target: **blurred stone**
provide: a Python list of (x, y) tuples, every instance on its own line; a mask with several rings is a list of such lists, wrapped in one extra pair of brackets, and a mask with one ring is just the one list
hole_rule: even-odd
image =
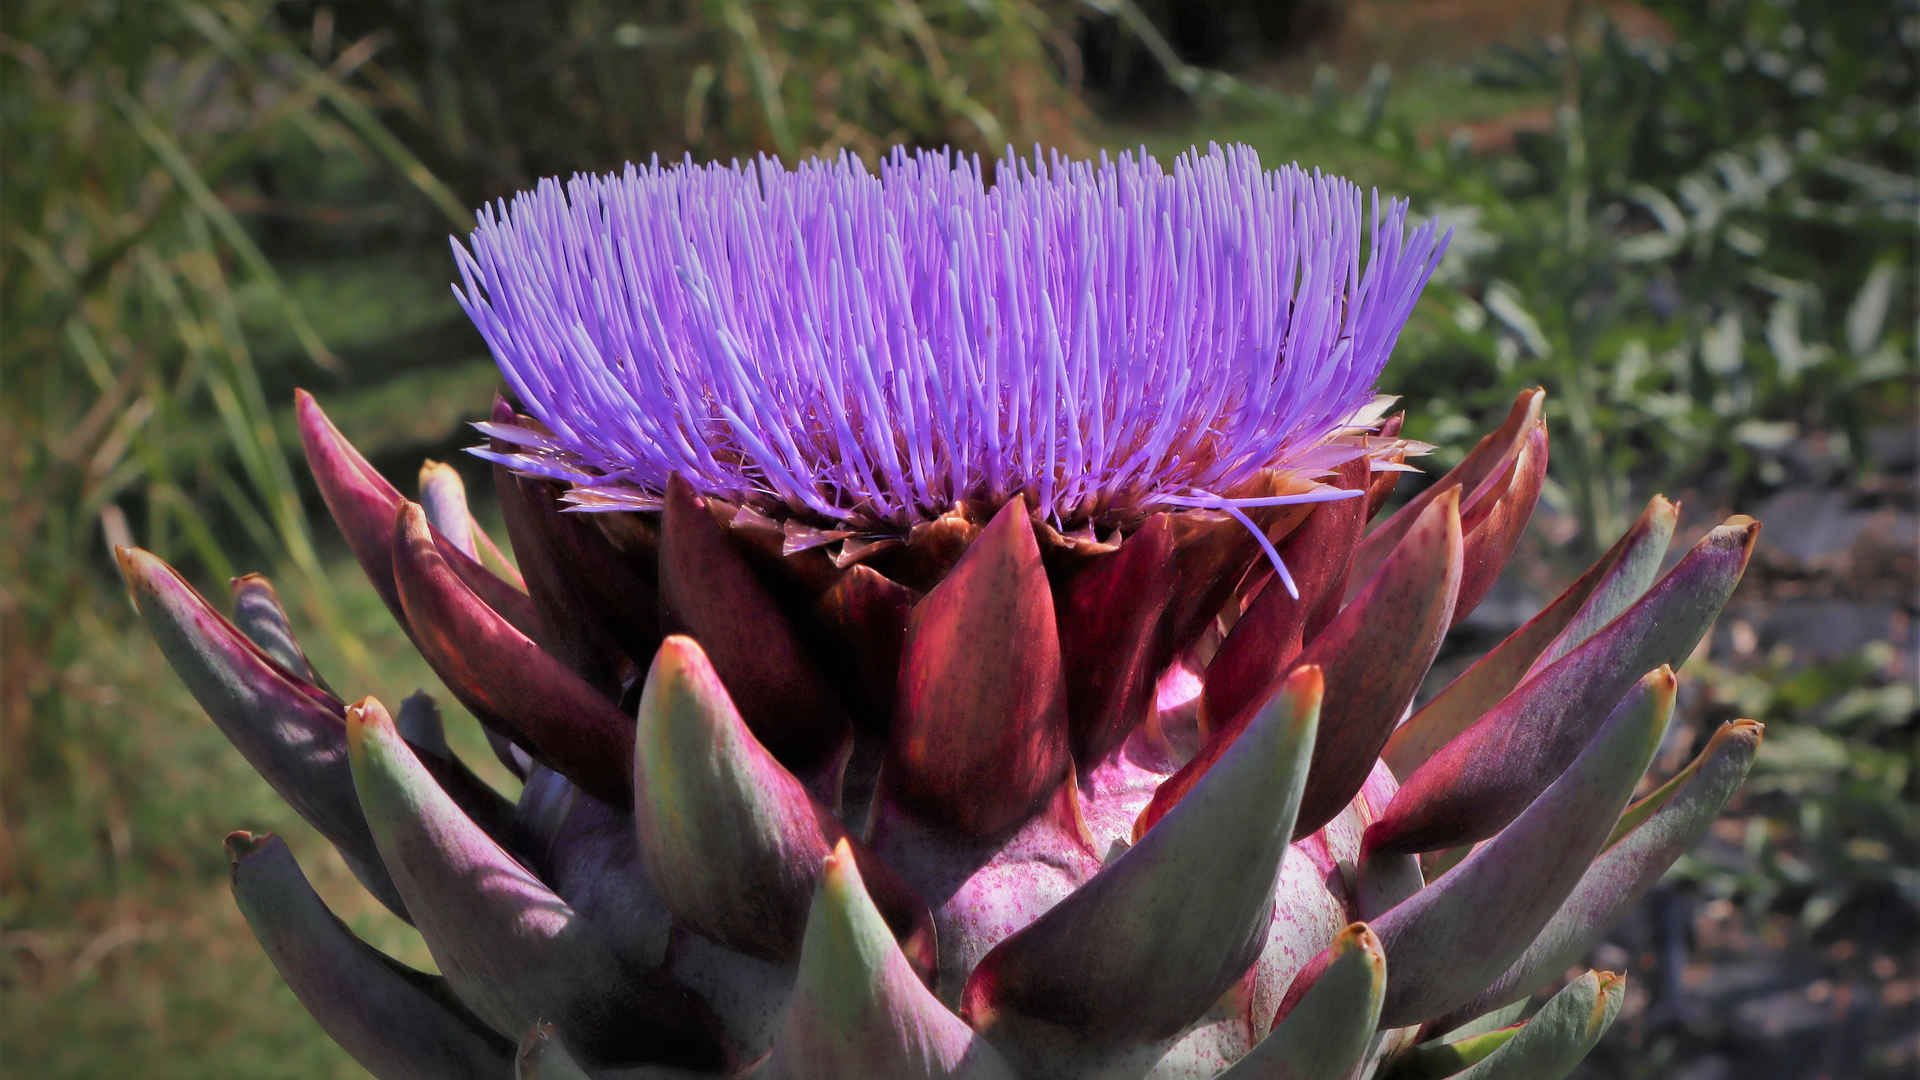
[(1876, 429), (1867, 435), (1867, 459), (1876, 467), (1887, 471), (1908, 472), (1920, 471), (1920, 430), (1910, 426), (1891, 426)]
[(1796, 986), (1783, 987), (1742, 1000), (1734, 1007), (1733, 1018), (1735, 1026), (1756, 1036), (1771, 1039), (1799, 1039), (1818, 1035), (1833, 1023), (1835, 1010), (1830, 1003), (1811, 1000), (1808, 992), (1809, 986)]
[(1752, 1075), (1737, 1072), (1732, 1062), (1725, 1058), (1715, 1055), (1698, 1057), (1670, 1075), (1675, 1080), (1734, 1080), (1735, 1076)]
[(1824, 662), (1852, 656), (1871, 643), (1890, 639), (1896, 610), (1888, 602), (1876, 607), (1840, 599), (1783, 598), (1774, 601), (1759, 628), (1758, 637), (1763, 652), (1780, 645), (1787, 645), (1797, 663)]
[(1844, 556), (1864, 529), (1872, 515), (1849, 507), (1850, 495), (1846, 490), (1814, 488), (1783, 491), (1767, 499), (1753, 515), (1765, 524), (1760, 545), (1798, 564), (1812, 564)]

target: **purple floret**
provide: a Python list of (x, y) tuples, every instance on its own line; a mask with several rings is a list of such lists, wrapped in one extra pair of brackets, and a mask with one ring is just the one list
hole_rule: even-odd
[(1150, 155), (999, 162), (989, 187), (978, 158), (897, 150), (873, 173), (851, 155), (799, 164), (628, 166), (623, 174), (551, 180), (483, 211), (469, 248), (453, 243), (463, 283), (453, 291), (486, 340), (513, 395), (552, 435), (483, 424), (518, 449), (480, 455), (574, 484), (577, 501), (601, 507), (652, 506), (675, 471), (701, 492), (835, 527), (896, 532), (967, 501), (995, 504), (1022, 492), (1036, 513), (1064, 528), (1124, 526), (1157, 509), (1180, 506), (1240, 507), (1227, 496), (1261, 470), (1298, 463), (1373, 395), (1376, 379), (1444, 244), (1430, 223), (1406, 233), (1406, 203), (1373, 204), (1367, 230), (1356, 185), (1295, 167), (1265, 171), (1249, 147), (1184, 153), (1168, 172)]

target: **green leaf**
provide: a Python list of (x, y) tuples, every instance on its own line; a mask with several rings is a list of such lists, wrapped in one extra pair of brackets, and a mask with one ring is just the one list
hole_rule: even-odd
[(1772, 303), (1769, 312), (1765, 339), (1774, 355), (1782, 383), (1791, 385), (1808, 364), (1807, 353), (1800, 333), (1800, 305), (1791, 299), (1781, 298)]
[(1711, 374), (1726, 377), (1737, 376), (1743, 366), (1743, 326), (1737, 311), (1727, 310), (1712, 325), (1702, 332), (1700, 346), (1702, 363)]
[(1871, 353), (1880, 340), (1898, 276), (1898, 263), (1890, 259), (1883, 259), (1874, 266), (1849, 307), (1845, 323), (1845, 333), (1848, 347), (1857, 357)]
[(1489, 314), (1520, 341), (1530, 355), (1537, 358), (1547, 356), (1551, 350), (1550, 344), (1538, 321), (1523, 303), (1520, 292), (1505, 281), (1496, 280), (1488, 285), (1483, 302)]

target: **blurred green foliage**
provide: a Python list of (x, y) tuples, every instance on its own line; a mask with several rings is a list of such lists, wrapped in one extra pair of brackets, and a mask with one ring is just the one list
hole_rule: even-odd
[(1755, 912), (1778, 908), (1795, 912), (1807, 931), (1821, 933), (1845, 910), (1894, 923), (1920, 914), (1920, 806), (1910, 797), (1920, 782), (1920, 749), (1911, 723), (1920, 706), (1914, 683), (1886, 679), (1883, 672), (1899, 663), (1891, 644), (1878, 641), (1856, 655), (1810, 666), (1774, 661), (1737, 673), (1717, 668), (1711, 675), (1726, 710), (1774, 722), (1767, 735), (1770, 750), (1749, 780), (1748, 798), (1769, 808), (1768, 816), (1754, 818), (1745, 838), (1745, 858), (1716, 865), (1710, 858), (1692, 858), (1676, 871), (1702, 880), (1711, 893), (1735, 898)]
[(1833, 430), (1860, 449), (1869, 428), (1904, 422), (1914, 408), (1914, 244), (1920, 239), (1919, 132), (1902, 119), (1916, 87), (1913, 55), (1884, 45), (1914, 31), (1913, 4), (1832, 8), (1784, 0), (1670, 5), (1673, 41), (1630, 40), (1606, 22), (1596, 51), (1510, 47), (1477, 72), (1483, 84), (1558, 91), (1551, 131), (1518, 131), (1513, 154), (1450, 166), (1470, 179), (1431, 192), (1439, 214), (1459, 222), (1462, 253), (1439, 296), (1451, 310), (1453, 331), (1413, 343), (1397, 369), (1409, 385), (1467, 379), (1501, 387), (1537, 381), (1560, 393), (1571, 423), (1555, 454), (1591, 547), (1623, 526), (1629, 486), (1689, 486), (1712, 474), (1716, 495), (1750, 497), (1785, 478), (1779, 453), (1809, 429)]
[(9, 713), (27, 706), (21, 695), (57, 700), (62, 661), (77, 655), (91, 626), (65, 616), (69, 598), (97, 578), (98, 513), (118, 499), (136, 511), (141, 535), (217, 575), (232, 572), (231, 558), (278, 554), (310, 589), (320, 566), (269, 391), (292, 378), (335, 378), (343, 367), (286, 281), (287, 262), (268, 252), (268, 223), (285, 213), (327, 214), (326, 206), (280, 203), (259, 176), (264, 162), (286, 157), (352, 161), (369, 186), (396, 183), (456, 224), (466, 212), (342, 81), (354, 61), (318, 65), (253, 5), (31, 3), (17, 6), (2, 38), (7, 76), (0, 112), (9, 134), (0, 309), (11, 357), (4, 386), (13, 422), (4, 432), (12, 541), (3, 545), (6, 577), (34, 587), (5, 597)]
[(1513, 155), (1487, 161), (1483, 175), (1498, 199), (1478, 199), (1463, 221), (1472, 231), (1452, 307), (1458, 334), (1449, 350), (1418, 350), (1402, 360), (1406, 374), (1459, 376), (1494, 355), (1493, 380), (1503, 385), (1538, 380), (1561, 392), (1572, 424), (1559, 459), (1582, 520), (1595, 540), (1614, 534), (1629, 503), (1627, 483), (1684, 486), (1713, 471), (1719, 492), (1748, 496), (1785, 478), (1779, 452), (1808, 429), (1826, 429), (1863, 447), (1867, 430), (1913, 415), (1914, 280), (1911, 254), (1920, 238), (1920, 131), (1902, 120), (1918, 86), (1912, 52), (1886, 47), (1914, 29), (1914, 4), (1817, 6), (1789, 0), (1739, 0), (1671, 8), (1673, 43), (1632, 42), (1607, 22), (1597, 50), (1508, 49), (1480, 70), (1480, 80), (1506, 86), (1563, 87), (1552, 132), (1521, 133)]
[(632, 158), (719, 157), (765, 150), (788, 157), (846, 149), (871, 155), (896, 143), (947, 144), (992, 155), (1008, 143), (1073, 142), (1082, 114), (1072, 89), (1072, 0), (826, 0), (650, 0), (640, 3), (574, 0), (534, 6), (346, 0), (281, 5), (289, 23), (327, 25), (334, 36), (380, 43), (366, 73), (368, 84), (395, 86), (397, 131), (472, 204), (524, 187), (543, 176), (615, 168)]
[(1457, 453), (1528, 384), (1546, 385), (1565, 418), (1555, 432), (1554, 492), (1582, 521), (1580, 544), (1592, 553), (1623, 529), (1637, 490), (1706, 485), (1722, 498), (1750, 498), (1785, 479), (1781, 453), (1808, 430), (1834, 432), (1858, 451), (1869, 428), (1908, 422), (1915, 410), (1916, 244), (1920, 244), (1920, 127), (1910, 121), (1920, 90), (1920, 4), (1834, 6), (1789, 0), (1656, 4), (1660, 30), (1629, 36), (1602, 11), (1569, 4), (1562, 35), (1524, 45), (1498, 44), (1455, 77), (1416, 72), (1412, 89), (1396, 88), (1393, 71), (1378, 63), (1352, 93), (1323, 67), (1306, 96), (1270, 105), (1231, 101), (1217, 113), (1227, 134), (1253, 142), (1274, 158), (1321, 162), (1399, 194), (1455, 230), (1447, 259), (1399, 346), (1383, 383), (1418, 400), (1423, 436)]

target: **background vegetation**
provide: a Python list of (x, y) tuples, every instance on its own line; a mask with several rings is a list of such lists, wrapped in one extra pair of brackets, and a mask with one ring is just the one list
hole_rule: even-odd
[[(319, 846), (201, 717), (137, 627), (112, 577), (104, 540), (124, 528), (212, 590), (224, 575), (271, 570), (316, 660), (338, 683), (396, 698), (431, 681), (336, 541), (290, 452), (290, 388), (310, 386), (389, 475), (404, 479), (425, 455), (456, 461), (495, 379), (449, 295), (445, 236), (469, 225), (471, 208), (548, 174), (613, 167), (628, 157), (878, 150), (896, 143), (1178, 149), (1231, 138), (1401, 194), (1457, 229), (1447, 264), (1406, 333), (1386, 378), (1445, 467), (1524, 385), (1548, 386), (1555, 430), (1553, 478), (1524, 558), (1469, 629), (1491, 641), (1659, 490), (1682, 497), (1696, 529), (1737, 507), (1766, 521), (1761, 556), (1713, 641), (1692, 664), (1670, 764), (1727, 715), (1768, 720), (1768, 750), (1737, 811), (1593, 960), (1633, 970), (1635, 995), (1594, 1076), (1901, 1076), (1919, 1060), (1920, 732), (1915, 703), (1915, 304), (1918, 5), (1729, 0), (1652, 4), (1288, 0), (1197, 5), (1139, 0), (565, 0), (555, 3), (18, 0), (0, 18), (0, 252), (0, 1024), (0, 1061), (52, 1076), (101, 1076), (137, 1060), (154, 1077), (352, 1075), (274, 977), (227, 899), (218, 840), (231, 827), (283, 830), (305, 857)], [(313, 858), (320, 889), (363, 935), (425, 965), (420, 946), (363, 898), (337, 860)]]

